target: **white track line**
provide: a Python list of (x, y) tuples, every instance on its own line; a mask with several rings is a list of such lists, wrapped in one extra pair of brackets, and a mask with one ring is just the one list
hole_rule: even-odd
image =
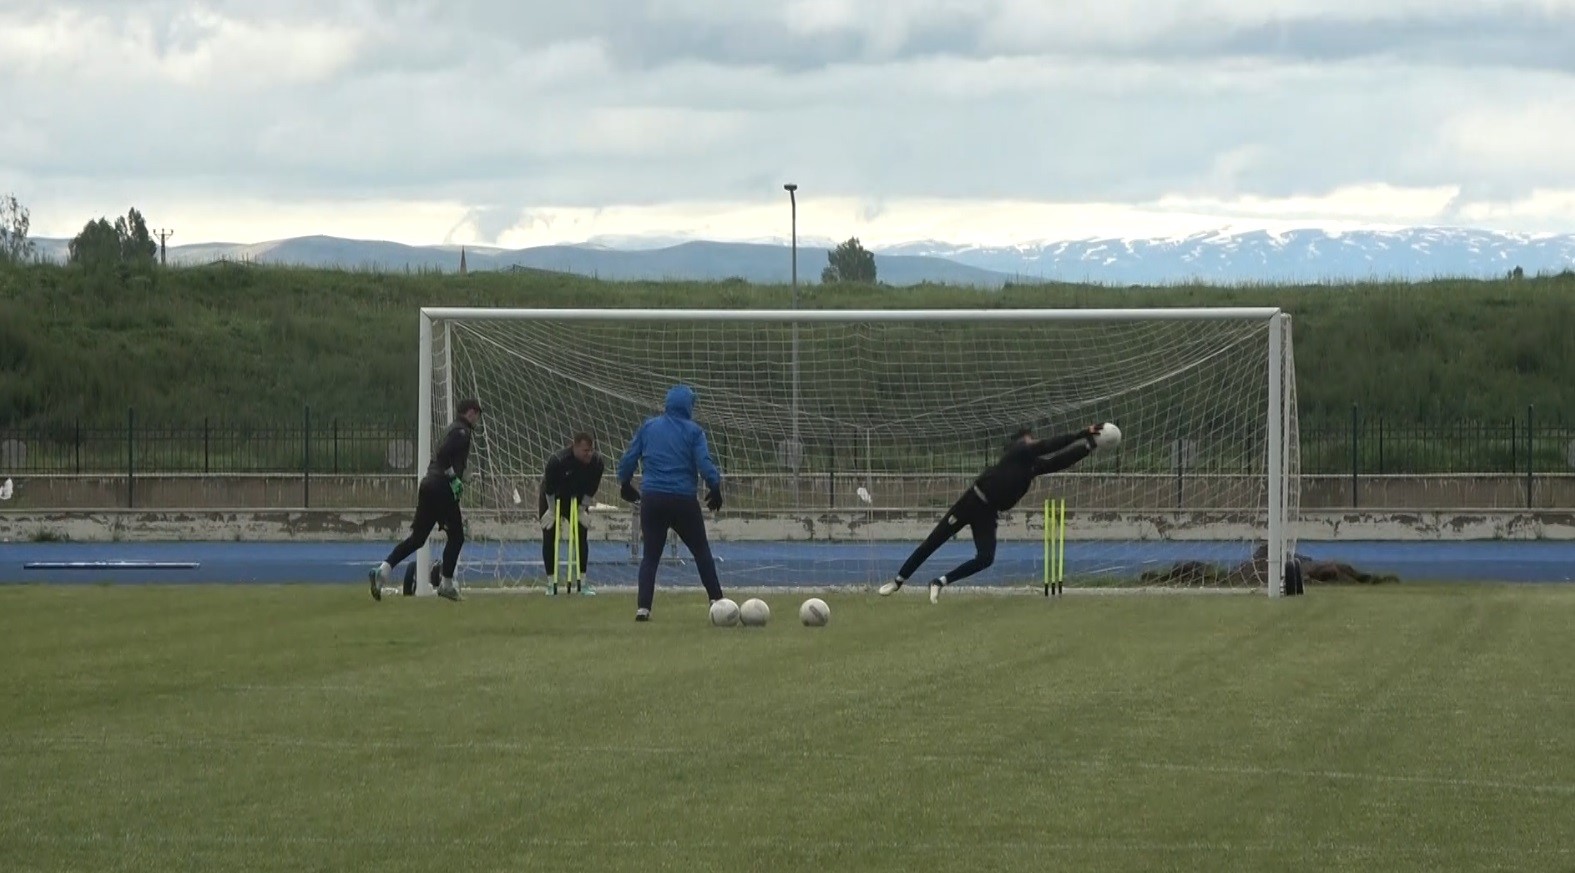
[(317, 836), (282, 833), (263, 834), (179, 832), (94, 831), (72, 834), (40, 833), (13, 834), (13, 839), (38, 845), (104, 845), (239, 846), (284, 845), (319, 847), (346, 846), (389, 846), (470, 849), (544, 848), (585, 850), (597, 848), (679, 850), (791, 849), (812, 854), (875, 849), (899, 853), (949, 854), (983, 851), (1006, 852), (1036, 851), (1148, 853), (1152, 852), (1329, 854), (1368, 856), (1434, 856), (1454, 858), (1463, 855), (1518, 857), (1567, 857), (1575, 854), (1570, 847), (1487, 846), (1476, 844), (1446, 846), (1381, 844), (1204, 841), (1052, 840), (1008, 840), (962, 841), (824, 839), (813, 835), (802, 837), (744, 836), (731, 840), (594, 837), (581, 838), (534, 835), (441, 836), (393, 824), (389, 830), (365, 837), (348, 834)]
[[(122, 748), (127, 750), (280, 748), (298, 750), (369, 751), (483, 752), (519, 755), (537, 751), (549, 754), (543, 763), (552, 764), (575, 757), (675, 755), (704, 757), (715, 753), (711, 748), (674, 746), (558, 744), (554, 741), (477, 740), (441, 741), (379, 739), (337, 739), (259, 736), (244, 739), (209, 735), (38, 735), (14, 738), (0, 749), (0, 760), (12, 753), (29, 755), (32, 749)], [(962, 750), (942, 755), (916, 754), (901, 756), (904, 761), (939, 765), (997, 766), (1020, 771), (1027, 764), (1108, 771), (1127, 769), (1162, 770), (1248, 778), (1277, 777), (1319, 781), (1344, 781), (1399, 785), (1404, 784), (1513, 793), (1575, 796), (1575, 783), (1541, 783), (1425, 775), (1130, 760), (1107, 758), (1064, 758), (1023, 749), (995, 757)], [(820, 749), (795, 749), (785, 744), (779, 747), (764, 744), (730, 745), (727, 751), (766, 757), (866, 761), (871, 756)], [(884, 747), (895, 751), (900, 744), (887, 742)]]

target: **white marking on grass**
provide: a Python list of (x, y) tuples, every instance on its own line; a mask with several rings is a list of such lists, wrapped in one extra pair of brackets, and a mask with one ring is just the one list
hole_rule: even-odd
[(83, 832), (66, 834), (32, 832), (20, 835), (20, 839), (37, 845), (130, 845), (231, 846), (286, 845), (321, 847), (344, 846), (399, 846), (459, 849), (503, 849), (528, 847), (581, 850), (603, 848), (626, 849), (791, 849), (811, 854), (876, 849), (889, 852), (934, 854), (978, 851), (1157, 852), (1339, 854), (1346, 855), (1455, 857), (1459, 855), (1565, 857), (1575, 853), (1570, 847), (1491, 846), (1478, 844), (1434, 846), (1424, 844), (1244, 841), (1036, 840), (931, 840), (827, 839), (819, 835), (804, 837), (760, 835), (742, 835), (731, 840), (693, 839), (519, 835), (445, 836), (402, 827), (370, 835), (338, 834), (331, 835), (214, 833), (158, 831)]
[[(570, 757), (658, 755), (713, 757), (715, 749), (688, 746), (563, 744), (554, 741), (345, 739), (264, 736), (226, 737), (207, 734), (37, 735), (15, 738), (0, 750), (0, 758), (10, 751), (27, 747), (58, 748), (116, 747), (130, 749), (227, 748), (321, 749), (339, 752), (372, 751), (478, 752), (520, 754), (538, 751), (547, 754), (546, 764), (559, 763)], [(1575, 795), (1575, 783), (1544, 783), (1407, 774), (1113, 759), (1109, 758), (1075, 759), (1018, 750), (996, 757), (962, 750), (944, 755), (916, 754), (903, 757), (906, 761), (930, 764), (994, 765), (1019, 770), (1027, 763), (1098, 770), (1144, 769), (1178, 771), (1251, 778), (1274, 777), (1338, 781), (1363, 781), (1384, 784), (1408, 784), (1532, 794)], [(747, 746), (729, 745), (728, 752), (766, 757), (867, 761), (870, 755), (758, 743)], [(887, 741), (885, 748), (897, 748), (900, 744)]]

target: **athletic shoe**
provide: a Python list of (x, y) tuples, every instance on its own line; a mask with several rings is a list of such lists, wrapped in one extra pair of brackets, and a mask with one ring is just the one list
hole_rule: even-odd
[(368, 573), (371, 595), (375, 601), (381, 601), (382, 597), (382, 579), (378, 568), (374, 568)]
[(637, 609), (636, 620), (638, 622), (645, 622), (650, 620), (650, 609), (641, 608)]
[(944, 584), (938, 580), (932, 580), (929, 586), (929, 599), (932, 604), (938, 604), (939, 598)]
[(890, 596), (899, 590), (904, 585), (903, 580), (895, 578), (882, 585), (878, 592), (880, 596)]
[(456, 585), (451, 582), (446, 582), (439, 586), (436, 593), (440, 596), (455, 602), (463, 600), (462, 596), (459, 592)]

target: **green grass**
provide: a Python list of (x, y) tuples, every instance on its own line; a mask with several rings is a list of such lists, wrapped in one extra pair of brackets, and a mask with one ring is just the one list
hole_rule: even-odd
[[(121, 285), (104, 285), (74, 268), (52, 265), (0, 268), (0, 369), (13, 377), (0, 381), (0, 427), (49, 428), (65, 439), (76, 425), (121, 427), (131, 406), (145, 425), (191, 427), (212, 421), (294, 426), (309, 405), (315, 422), (391, 423), (415, 419), (417, 309), (424, 306), (787, 308), (792, 295), (788, 287), (696, 282), (610, 282), (553, 274), (409, 275), (223, 264), (163, 270)], [(1540, 423), (1574, 415), (1575, 411), (1575, 271), (1553, 277), (1512, 281), (1439, 280), (1430, 282), (1292, 286), (1123, 288), (1073, 285), (1014, 286), (998, 292), (952, 287), (802, 289), (807, 308), (1085, 307), (1278, 305), (1293, 313), (1299, 398), (1303, 423), (1343, 425), (1355, 403), (1365, 418), (1399, 423), (1474, 420), (1508, 423), (1535, 404)]]
[(773, 623), (763, 630), (709, 629), (699, 598), (660, 591), (655, 622), (634, 624), (630, 595), (556, 599), (476, 595), (459, 605), (426, 598), (373, 604), (360, 589), (305, 587), (17, 587), (0, 590), (0, 630), (10, 666), (0, 684), (0, 870), (39, 870), (1140, 870), (1555, 870), (1575, 866), (1575, 587), (1437, 586), (1316, 590), (1308, 597), (1272, 603), (1258, 597), (951, 597), (936, 609), (922, 597), (832, 596), (832, 625), (811, 631), (795, 621), (799, 595), (772, 594)]

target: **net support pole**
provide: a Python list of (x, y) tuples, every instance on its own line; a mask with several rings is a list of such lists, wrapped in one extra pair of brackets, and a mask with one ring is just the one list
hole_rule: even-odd
[[(420, 316), (419, 330), (418, 405), (418, 429), (415, 459), (415, 475), (417, 492), (428, 460), (432, 454), (433, 426), (433, 332), (432, 317), (423, 311)], [(417, 551), (414, 557), (416, 582), (415, 591), (418, 595), (429, 593), (431, 550), (429, 543), (424, 543)]]
[(1282, 597), (1284, 584), (1284, 567), (1286, 467), (1285, 435), (1287, 414), (1284, 385), (1284, 315), (1277, 313), (1269, 319), (1267, 431), (1268, 514), (1267, 525), (1267, 579), (1268, 595), (1272, 598)]

